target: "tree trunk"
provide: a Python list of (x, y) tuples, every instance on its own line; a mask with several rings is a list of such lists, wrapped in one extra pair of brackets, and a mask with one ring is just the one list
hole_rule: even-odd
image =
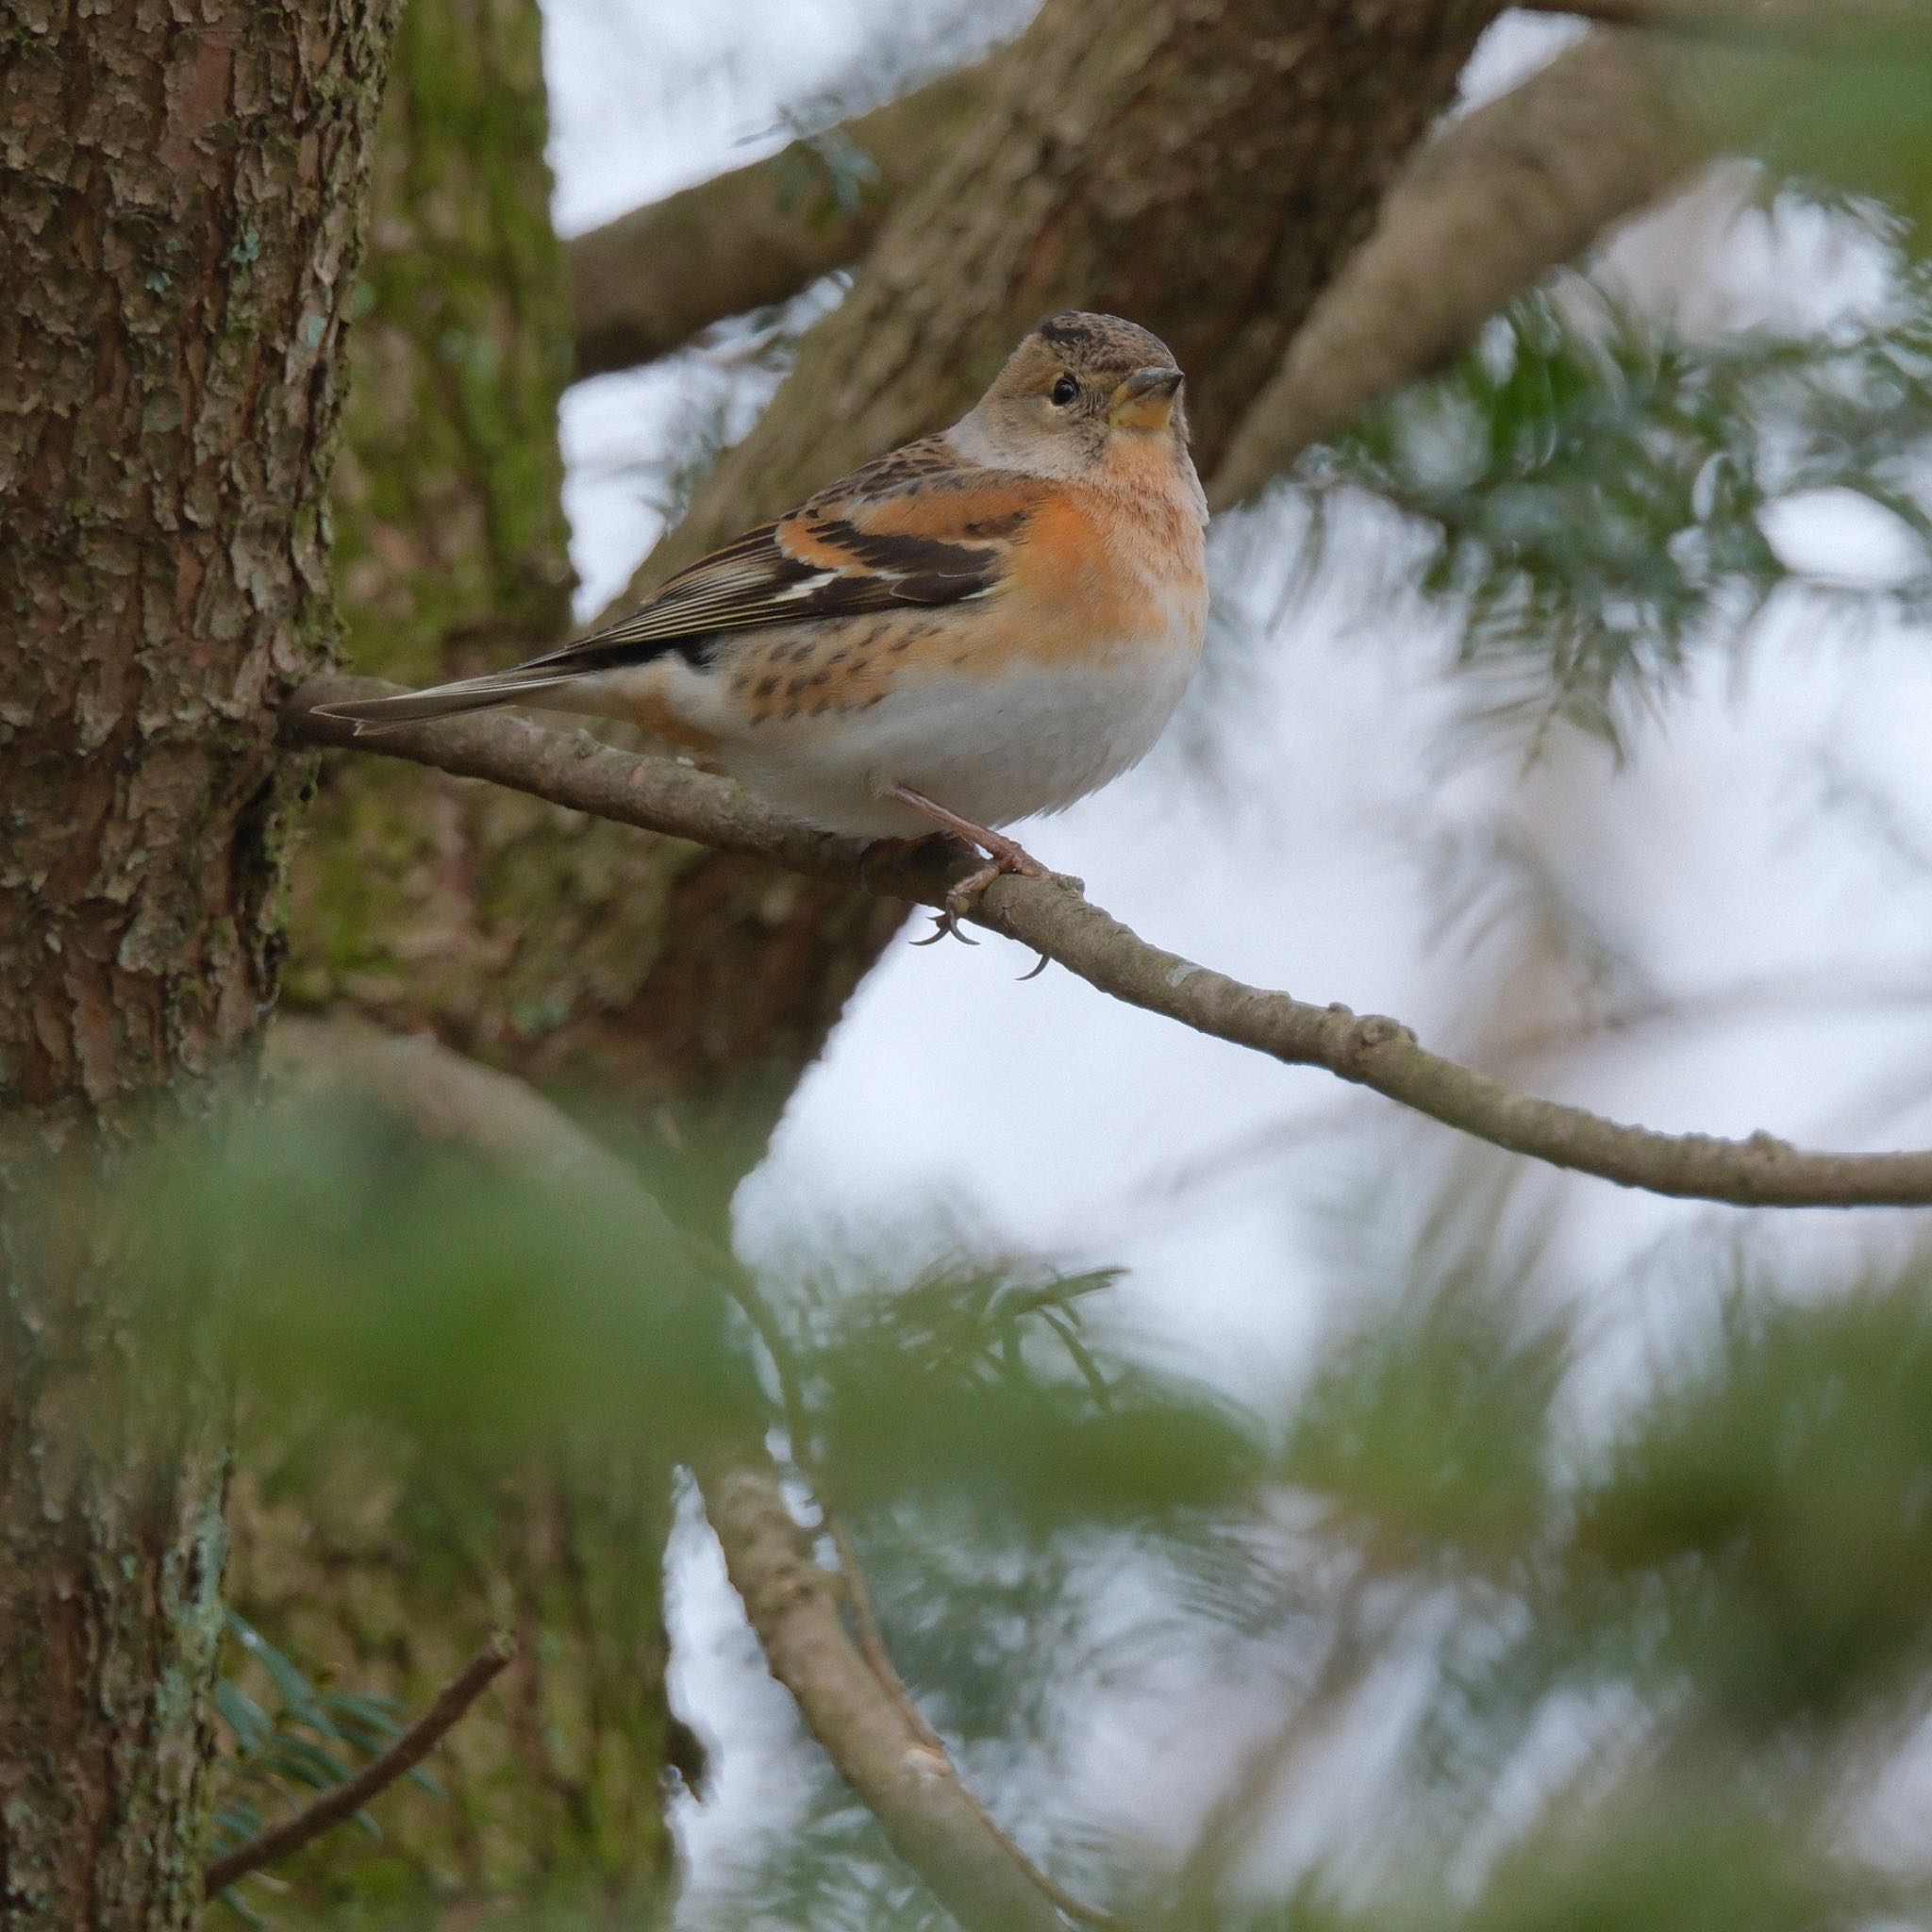
[(354, 278), (361, 194), (391, 24), (387, 0), (207, 0), (193, 8), (133, 0), (109, 8), (16, 0), (0, 65), (0, 482), (8, 495), (0, 577), (0, 746), (7, 829), (0, 844), (0, 1213), (8, 1231), (0, 1317), (0, 1920), (16, 1928), (181, 1926), (199, 1911), (211, 1682), (219, 1626), (222, 1453), (213, 1423), (142, 1348), (125, 1299), (130, 1266), (108, 1217), (63, 1216), (55, 1182), (114, 1157), (157, 1107), (191, 1105), (206, 1075), (245, 1060), (273, 991), (284, 811), (303, 766), (275, 745), (275, 709), (328, 629), (325, 495), (337, 423), (343, 298)]
[[(674, 1858), (663, 1809), (668, 1737), (660, 1559), (671, 1509), (670, 1452), (645, 1468), (559, 1457), (508, 1483), (475, 1480), (420, 1444), (337, 1421), (325, 1455), (307, 1454), (284, 1418), (243, 1410), (233, 1506), (233, 1593), (240, 1610), (308, 1668), (419, 1710), (499, 1626), (523, 1640), (503, 1682), (439, 1752), (441, 1796), (400, 1788), (383, 1798), (384, 1840), (336, 1833), (277, 1872), (319, 1913), (345, 1885), (457, 1917), (508, 1897), (569, 1906), (590, 1892), (646, 1912), (669, 1896)], [(570, 581), (556, 408), (572, 353), (568, 275), (550, 215), (540, 13), (533, 0), (410, 0), (402, 19), (378, 145), (334, 515), (346, 652), (357, 666), (420, 682), (531, 654), (568, 634)], [(627, 1111), (662, 1099), (662, 1083), (621, 1091), (634, 1060), (612, 1058), (607, 1028), (646, 978), (692, 852), (502, 791), (375, 759), (341, 759), (325, 767), (294, 872), (285, 1006), (329, 1009), (337, 1021), (305, 1033), (352, 1051), (343, 1008), (397, 1031), (432, 1030), (469, 1053), (618, 1090)], [(650, 1008), (668, 1037), (683, 1013), (702, 1039), (697, 992)]]
[[(1357, 0), (1224, 0), (1177, 10), (1161, 0), (1050, 0), (1027, 34), (974, 75), (980, 110), (918, 183), (898, 190), (847, 300), (807, 337), (797, 366), (751, 436), (719, 462), (683, 521), (644, 562), (615, 608), (626, 608), (672, 569), (875, 453), (950, 420), (967, 407), (1020, 334), (1047, 311), (1073, 305), (1124, 313), (1166, 335), (1188, 369), (1198, 461), (1211, 471), (1246, 404), (1274, 372), (1303, 317), (1372, 221), (1382, 190), (1440, 108), (1496, 0), (1420, 0), (1401, 8), (1361, 7)], [(602, 1007), (587, 999), (518, 1058), (529, 1069), (600, 1065), (643, 1094), (677, 1103), (674, 1139), (685, 1144), (729, 1121), (754, 1148), (899, 917), (852, 888), (800, 884), (749, 860), (672, 849), (656, 927), (639, 934), (635, 911), (600, 924), (578, 946), (627, 967), (630, 988)]]

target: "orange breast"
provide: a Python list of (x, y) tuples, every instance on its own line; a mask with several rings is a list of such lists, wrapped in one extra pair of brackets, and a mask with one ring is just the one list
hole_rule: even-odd
[(1070, 666), (1096, 659), (1133, 641), (1164, 641), (1172, 633), (1175, 594), (1202, 582), (1201, 538), (1192, 518), (1168, 520), (1165, 502), (1137, 491), (1130, 507), (1107, 492), (1069, 487), (1039, 508), (1014, 542), (1008, 585), (985, 601), (986, 627), (975, 641), (974, 664), (991, 670), (1009, 653), (1021, 653), (1040, 663)]

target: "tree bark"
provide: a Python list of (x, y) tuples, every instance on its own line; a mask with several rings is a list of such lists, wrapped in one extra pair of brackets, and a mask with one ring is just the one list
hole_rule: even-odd
[[(669, 841), (643, 841), (524, 799), (361, 760), (326, 771), (294, 886), (285, 997), (296, 1008), (353, 1007), (394, 1031), (431, 1030), (464, 1052), (578, 1092), (594, 1090), (682, 1147), (783, 1099), (892, 926), (880, 907)], [(423, 683), (528, 656), (568, 634), (570, 584), (555, 414), (570, 357), (569, 275), (549, 218), (539, 16), (531, 0), (421, 0), (406, 15), (380, 159), (336, 517), (348, 656), (360, 671)]]
[(133, 0), (108, 8), (24, 0), (11, 8), (0, 75), (0, 483), (8, 498), (0, 567), (0, 731), (6, 831), (0, 841), (0, 1223), (7, 1227), (0, 1314), (0, 1919), (16, 1928), (183, 1927), (199, 1909), (212, 1671), (219, 1629), (223, 1450), (210, 1415), (143, 1346), (126, 1294), (135, 1265), (109, 1215), (82, 1216), (78, 1194), (160, 1106), (191, 1103), (208, 1074), (245, 1062), (274, 989), (284, 814), (304, 765), (275, 746), (275, 708), (328, 631), (325, 497), (339, 412), (341, 350), (368, 154), (392, 22), (386, 0), (205, 0), (193, 8)]
[[(984, 102), (917, 183), (893, 201), (845, 303), (808, 336), (796, 368), (753, 433), (707, 478), (685, 519), (646, 560), (616, 608), (625, 608), (672, 569), (852, 466), (962, 411), (1020, 334), (1042, 314), (1069, 305), (1126, 312), (1167, 336), (1189, 370), (1199, 460), (1211, 469), (1245, 401), (1272, 373), (1309, 305), (1367, 225), (1382, 189), (1453, 83), (1494, 0), (1441, 0), (1366, 9), (1352, 0), (1224, 0), (1179, 10), (1157, 0), (1051, 0), (1030, 30), (985, 68)], [(635, 978), (600, 1014), (580, 1008), (534, 1052), (508, 1057), (527, 1072), (595, 1061), (647, 1095), (715, 1094), (719, 1103), (700, 1120), (680, 1117), (679, 1141), (728, 1129), (754, 1146), (900, 916), (855, 888), (791, 880), (741, 857), (682, 853), (656, 936), (623, 952)]]
[[(1748, 85), (1738, 59), (1659, 34), (1599, 30), (1514, 88), (1421, 142), (1384, 199), (1371, 235), (1321, 295), (1274, 375), (1245, 410), (1208, 485), (1215, 508), (1251, 498), (1311, 445), (1336, 434), (1367, 404), (1431, 372), (1466, 348), (1490, 315), (1666, 193), (1728, 136), (1740, 136), (1767, 88)], [(815, 275), (858, 259), (887, 213), (985, 108), (995, 77), (990, 62), (930, 84), (835, 129), (836, 145), (870, 158), (864, 192), (842, 200), (808, 142), (627, 213), (569, 243), (580, 375), (661, 357), (716, 320), (796, 292)], [(757, 234), (757, 247), (730, 243), (741, 229)]]
[(1210, 504), (1219, 510), (1262, 491), (1310, 446), (1337, 436), (1366, 405), (1450, 362), (1473, 342), (1485, 321), (1559, 265), (1579, 257), (1617, 224), (1660, 198), (1720, 142), (1715, 104), (1726, 78), (1705, 58), (1658, 36), (1599, 30), (1517, 87), (1452, 124), (1422, 146), (1384, 201), (1372, 234), (1318, 302), (1288, 345), (1278, 370), (1255, 396), (1208, 480)]

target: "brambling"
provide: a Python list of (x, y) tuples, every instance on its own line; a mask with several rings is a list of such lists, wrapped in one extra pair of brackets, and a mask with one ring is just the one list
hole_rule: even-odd
[(628, 720), (825, 829), (877, 841), (950, 834), (981, 849), (988, 862), (950, 894), (947, 931), (996, 874), (1045, 870), (998, 827), (1069, 806), (1135, 765), (1154, 744), (1183, 695), (1202, 649), (1208, 598), (1204, 558), (1206, 501), (1190, 456), (1180, 369), (1157, 337), (1117, 317), (1067, 311), (1026, 335), (978, 404), (958, 425), (887, 454), (668, 579), (642, 607), (611, 627), (504, 671), (397, 696), (319, 708), (369, 731), (513, 702)]

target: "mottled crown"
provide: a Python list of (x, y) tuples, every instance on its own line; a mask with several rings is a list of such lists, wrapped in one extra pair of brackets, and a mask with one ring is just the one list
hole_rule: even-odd
[(1128, 374), (1145, 367), (1174, 366), (1174, 353), (1159, 338), (1132, 322), (1112, 315), (1080, 311), (1062, 311), (1038, 324), (1032, 337), (1080, 368), (1097, 374)]

